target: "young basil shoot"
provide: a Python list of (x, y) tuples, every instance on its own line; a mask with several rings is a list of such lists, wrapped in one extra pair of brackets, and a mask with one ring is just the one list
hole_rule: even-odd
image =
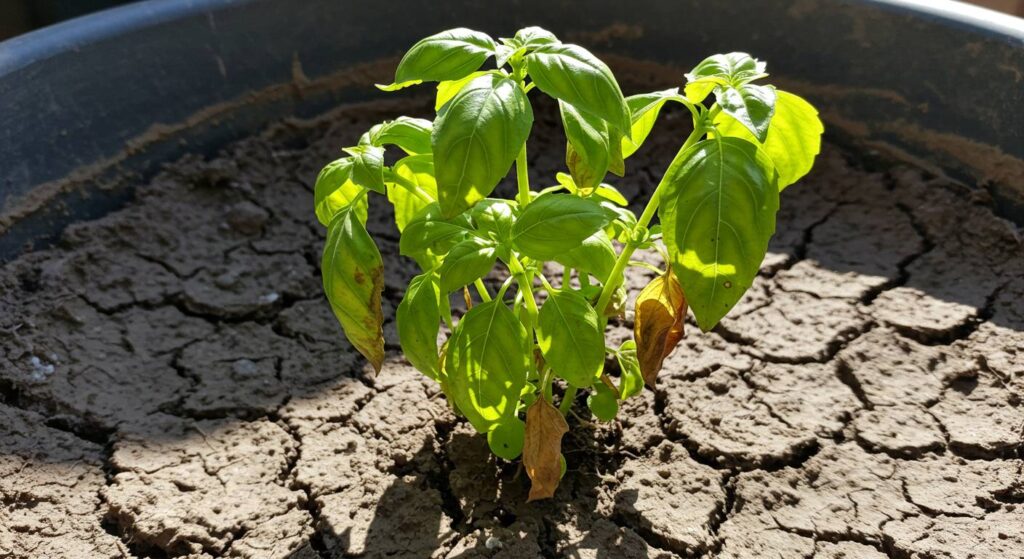
[[(774, 231), (780, 192), (811, 170), (824, 131), (815, 109), (801, 97), (758, 82), (767, 77), (764, 63), (742, 52), (710, 56), (688, 73), (683, 87), (625, 97), (609, 67), (584, 48), (562, 42), (545, 29), (530, 26), (499, 42), (480, 32), (459, 27), (417, 42), (399, 62), (393, 84), (377, 87), (390, 91), (425, 82), (437, 82), (435, 120), (401, 117), (376, 125), (320, 172), (315, 185), (315, 213), (328, 230), (322, 263), (324, 291), (348, 339), (379, 372), (384, 358), (381, 299), (383, 284), (382, 258), (365, 227), (370, 192), (387, 196), (401, 234), (399, 253), (417, 261), (423, 272), (412, 279), (396, 312), (399, 339), (407, 361), (439, 384), (452, 407), (486, 438), (495, 455), (510, 461), (521, 457), (532, 484), (530, 500), (551, 497), (565, 469), (560, 440), (568, 428), (565, 417), (581, 389), (592, 414), (603, 422), (614, 419), (621, 401), (654, 384), (663, 361), (680, 341), (688, 308), (702, 331), (711, 330), (751, 287)], [(626, 198), (605, 179), (610, 174), (624, 176), (626, 160), (641, 148), (665, 104), (681, 104), (692, 117), (693, 127), (639, 217), (626, 208)], [(565, 172), (551, 178), (554, 186), (535, 192), (529, 183), (527, 140), (534, 122), (530, 92), (556, 98), (567, 139)], [(625, 313), (624, 273), (635, 250), (654, 247), (668, 256), (667, 266), (637, 297), (633, 311), (634, 338), (613, 349), (605, 346), (607, 320)], [(514, 165), (519, 188), (513, 200), (490, 196)], [(449, 301), (453, 293), (470, 301), (470, 288), (478, 299), (461, 318), (453, 317)], [(553, 283), (542, 274), (548, 261), (558, 262), (575, 281)], [(508, 278), (495, 293), (482, 280), (496, 267)], [(607, 353), (620, 365), (617, 380), (604, 370)], [(403, 154), (393, 165), (385, 165), (384, 150), (393, 146)], [(443, 323), (448, 339), (438, 344)]]

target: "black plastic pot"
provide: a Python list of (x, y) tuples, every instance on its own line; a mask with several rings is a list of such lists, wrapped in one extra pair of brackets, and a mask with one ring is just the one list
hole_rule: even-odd
[(339, 103), (380, 95), (368, 82), (387, 79), (395, 57), (421, 36), (449, 27), (466, 25), (504, 37), (522, 25), (539, 24), (596, 50), (664, 65), (667, 76), (678, 76), (709, 52), (743, 49), (769, 61), (776, 81), (810, 98), (822, 111), (830, 132), (991, 191), (998, 213), (1024, 223), (1024, 20), (953, 2), (918, 0), (800, 0), (792, 2), (605, 1), (582, 3), (556, 0), (477, 3), (465, 0), (425, 6), (418, 2), (342, 2), (334, 0), (151, 0), (74, 20), (0, 44), (0, 260), (7, 260), (30, 244), (53, 239), (68, 222), (103, 214), (130, 197), (130, 184), (183, 152), (207, 152), (285, 115), (311, 116)]

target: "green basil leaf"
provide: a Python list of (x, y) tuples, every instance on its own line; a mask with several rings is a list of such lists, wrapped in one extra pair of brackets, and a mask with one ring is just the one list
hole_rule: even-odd
[(398, 229), (401, 233), (409, 223), (433, 201), (436, 201), (437, 189), (434, 177), (433, 159), (430, 154), (408, 156), (396, 162), (393, 168), (394, 173), (420, 188), (423, 192), (433, 199), (426, 200), (401, 185), (394, 183), (388, 183), (388, 199), (393, 204), (396, 223)]
[(605, 231), (598, 231), (583, 241), (581, 245), (557, 256), (554, 260), (566, 266), (575, 268), (583, 272), (591, 274), (604, 284), (607, 280), (609, 275), (614, 266), (617, 256), (610, 239)]
[(603, 228), (611, 219), (610, 212), (598, 202), (592, 199), (561, 193), (541, 195), (522, 210), (512, 229), (512, 242), (525, 255), (538, 260), (553, 260), (559, 256), (579, 246), (584, 240)]
[(534, 49), (542, 46), (559, 44), (559, 39), (551, 32), (538, 26), (530, 26), (519, 30), (516, 34), (513, 40), (516, 45), (530, 49)]
[(403, 116), (391, 121), (387, 121), (371, 128), (368, 139), (371, 144), (376, 146), (395, 145), (410, 155), (431, 154), (431, 147), (430, 143), (432, 128), (432, 122), (428, 120)]
[(722, 108), (723, 112), (731, 116), (753, 133), (759, 142), (764, 142), (768, 133), (769, 125), (775, 110), (776, 94), (774, 87), (747, 84), (737, 87), (722, 87), (717, 90), (716, 96), (719, 104)]
[(568, 103), (581, 110), (592, 114), (604, 120), (612, 127), (624, 134), (630, 127), (629, 111), (618, 84), (610, 69), (601, 61), (587, 50), (576, 45), (562, 44), (543, 45), (526, 56), (528, 73), (537, 87), (550, 96)]
[(383, 265), (380, 252), (351, 207), (338, 213), (330, 223), (321, 263), (323, 287), (332, 309), (349, 341), (379, 372), (384, 358), (383, 319), (381, 301), (383, 286)]
[(618, 401), (614, 392), (602, 382), (594, 383), (592, 391), (588, 396), (587, 401), (588, 407), (597, 419), (605, 422), (613, 420), (617, 415), (619, 407)]
[(633, 212), (627, 208), (618, 206), (610, 202), (602, 201), (601, 204), (614, 218), (606, 230), (610, 237), (617, 239), (621, 242), (628, 242), (637, 223), (637, 218)]
[(636, 344), (634, 340), (627, 340), (621, 344), (616, 354), (620, 369), (620, 380), (619, 387), (620, 399), (624, 400), (634, 395), (638, 394), (643, 390), (644, 382), (638, 361)]
[(621, 147), (623, 157), (627, 158), (637, 151), (649, 135), (665, 103), (671, 100), (681, 102), (685, 102), (684, 98), (679, 94), (678, 87), (667, 90), (630, 96), (625, 99), (630, 111), (631, 119), (630, 134), (622, 136)]
[(487, 433), (494, 424), (506, 421), (514, 416), (522, 389), (525, 384), (532, 348), (531, 338), (515, 314), (500, 301), (493, 300), (475, 306), (466, 313), (456, 326), (449, 341), (445, 365), (451, 399), (478, 432)]
[(352, 163), (350, 180), (357, 185), (384, 195), (386, 188), (383, 173), (383, 158), (384, 152), (383, 148), (371, 145), (360, 145), (352, 148), (343, 148), (345, 152), (352, 156)]
[(494, 454), (506, 460), (514, 460), (522, 454), (525, 435), (525, 423), (516, 417), (509, 417), (493, 425), (486, 435), (489, 447)]
[(668, 248), (674, 270), (701, 330), (710, 330), (739, 300), (753, 282), (767, 249), (768, 242), (774, 231), (779, 199), (775, 172), (769, 159), (754, 144), (737, 138), (721, 137), (699, 142), (678, 156), (662, 180), (662, 200), (659, 210), (665, 243)]
[[(500, 68), (504, 67), (508, 62), (514, 58), (521, 58), (527, 49), (508, 44), (502, 44), (496, 46), (496, 66)], [(501, 41), (507, 41), (509, 40), (503, 39)]]
[(495, 43), (489, 36), (483, 33), (464, 28), (456, 28), (427, 37), (419, 41), (404, 55), (397, 68), (395, 78), (396, 85), (412, 81), (440, 81), (460, 79), (478, 69), (495, 50)]
[[(779, 174), (779, 187), (780, 191), (801, 178), (812, 168), (816, 155), (820, 152), (821, 138), (824, 128), (814, 107), (800, 96), (784, 91), (777, 91), (775, 110), (762, 148), (774, 164)], [(722, 135), (742, 138), (752, 142), (756, 140), (744, 125), (728, 115), (720, 114), (715, 121), (718, 131)]]
[(442, 107), (446, 104), (470, 82), (479, 77), (493, 73), (492, 71), (477, 71), (457, 80), (443, 81), (438, 83), (435, 104), (435, 111), (440, 111)]
[(325, 226), (329, 225), (337, 213), (347, 208), (355, 201), (355, 212), (361, 222), (365, 223), (367, 218), (368, 204), (366, 196), (362, 194), (365, 189), (357, 185), (351, 180), (352, 174), (353, 158), (346, 157), (328, 163), (319, 173), (314, 186), (314, 207), (316, 215), (321, 224)]
[(598, 314), (582, 295), (570, 290), (558, 290), (550, 293), (540, 310), (537, 323), (537, 341), (546, 362), (557, 375), (565, 379), (569, 384), (578, 388), (589, 387), (599, 378), (604, 364), (604, 337)]
[(389, 92), (393, 92), (423, 83), (423, 80), (409, 80), (401, 83), (381, 84), (375, 84), (376, 88), (382, 91)]
[(624, 135), (613, 128), (609, 127), (609, 166), (608, 170), (612, 173), (620, 177), (624, 177), (625, 171), (624, 156), (623, 156), (621, 139)]
[(689, 73), (685, 74), (688, 83), (685, 87), (686, 98), (693, 103), (699, 103), (712, 91), (719, 86), (730, 85), (737, 87), (765, 76), (766, 64), (753, 58), (748, 53), (734, 52), (733, 53), (712, 55), (701, 62)]
[(582, 195), (589, 196), (604, 178), (609, 168), (611, 140), (606, 122), (592, 115), (580, 111), (568, 103), (560, 100), (559, 105), (564, 128), (568, 142), (565, 161), (574, 183)]
[(471, 219), (478, 232), (483, 234), (500, 243), (508, 243), (511, 239), (511, 233), (515, 218), (515, 211), (511, 203), (505, 200), (488, 198), (483, 200), (474, 207), (471, 213)]
[(491, 193), (497, 184), (508, 172), (528, 137), (533, 121), (533, 112), (525, 93), (515, 80), (492, 74), (475, 78), (443, 107), (435, 122), (432, 141), (440, 207), (444, 215), (450, 217), (457, 215)]
[(493, 243), (476, 237), (470, 237), (451, 248), (439, 270), (441, 278), (440, 282), (442, 292), (446, 294), (465, 286), (484, 276), (490, 272), (494, 266), (497, 256), (496, 249)]
[(574, 194), (578, 193), (578, 188), (575, 183), (573, 178), (569, 174), (562, 172), (556, 172), (556, 181), (558, 182), (558, 186), (553, 187), (549, 187), (549, 189), (545, 189), (545, 191), (556, 192), (562, 188)]
[(399, 247), (400, 255), (415, 257), (426, 254), (444, 254), (453, 246), (464, 239), (473, 232), (467, 220), (463, 215), (451, 220), (443, 219), (437, 203), (432, 203), (425, 207), (418, 215), (408, 222), (400, 238)]
[(595, 195), (623, 207), (628, 206), (628, 200), (622, 195), (620, 191), (613, 186), (608, 184), (601, 184), (595, 191)]
[(436, 381), (440, 378), (438, 369), (439, 355), (437, 343), (440, 321), (440, 293), (437, 274), (430, 272), (415, 276), (410, 282), (401, 301), (396, 310), (397, 329), (400, 343), (406, 359), (421, 372)]

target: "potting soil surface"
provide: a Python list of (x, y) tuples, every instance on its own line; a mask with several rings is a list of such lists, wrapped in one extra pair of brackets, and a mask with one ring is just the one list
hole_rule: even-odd
[[(68, 228), (58, 246), (25, 254), (0, 268), (0, 557), (36, 558), (209, 557), (283, 558), (350, 557), (476, 557), (1011, 558), (1024, 557), (1024, 250), (1013, 226), (993, 216), (985, 196), (911, 168), (874, 162), (827, 144), (812, 174), (783, 193), (776, 234), (759, 278), (737, 308), (711, 333), (691, 325), (656, 385), (623, 404), (618, 421), (600, 424), (579, 400), (564, 447), (569, 469), (554, 499), (527, 504), (528, 478), (512, 463), (494, 461), (482, 437), (450, 411), (436, 385), (402, 361), (393, 313), (415, 266), (397, 254), (397, 235), (387, 201), (374, 197), (368, 224), (383, 253), (389, 361), (377, 377), (345, 340), (321, 292), (318, 268), (324, 233), (313, 217), (311, 185), (319, 169), (372, 124), (405, 113), (426, 114), (432, 99), (345, 107), (324, 120), (279, 123), (208, 158), (186, 156), (137, 189), (136, 200), (119, 212)], [(628, 179), (614, 179), (639, 211), (688, 130), (682, 111), (667, 111), (643, 150), (627, 162)], [(532, 185), (549, 186), (562, 166), (564, 140), (551, 105), (539, 105), (530, 144)], [(630, 315), (610, 327), (610, 345), (630, 336)], [(633, 296), (652, 276), (636, 267), (627, 281)]]

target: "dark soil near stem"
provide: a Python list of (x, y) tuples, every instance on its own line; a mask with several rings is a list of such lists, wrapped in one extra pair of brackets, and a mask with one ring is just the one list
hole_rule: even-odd
[[(388, 203), (373, 199), (369, 225), (384, 255), (390, 360), (376, 379), (345, 341), (321, 294), (317, 268), (324, 234), (311, 215), (311, 185), (319, 168), (373, 123), (405, 113), (427, 114), (430, 99), (348, 107), (317, 122), (283, 122), (206, 160), (191, 156), (168, 166), (121, 212), (67, 229), (59, 247), (27, 254), (0, 269), (0, 556), (25, 558), (216, 557), (279, 558), (354, 557), (437, 557), (1024, 558), (1024, 252), (1014, 228), (994, 217), (983, 199), (906, 167), (864, 164), (852, 154), (827, 144), (814, 173), (784, 193), (777, 234), (758, 282), (728, 319), (710, 334), (693, 328), (666, 365), (657, 387), (626, 403), (616, 423), (596, 424), (580, 400), (565, 450), (570, 468), (554, 500), (526, 504), (528, 481), (514, 464), (496, 463), (481, 438), (450, 412), (436, 387), (402, 361), (391, 318), (414, 265), (400, 258)], [(640, 209), (686, 132), (685, 114), (669, 110), (646, 147), (628, 163), (630, 178), (616, 181)], [(547, 186), (560, 166), (564, 143), (553, 107), (540, 103), (530, 145), (533, 185)], [(634, 295), (651, 276), (636, 268), (628, 280)], [(629, 317), (608, 332), (615, 343), (629, 335)]]

